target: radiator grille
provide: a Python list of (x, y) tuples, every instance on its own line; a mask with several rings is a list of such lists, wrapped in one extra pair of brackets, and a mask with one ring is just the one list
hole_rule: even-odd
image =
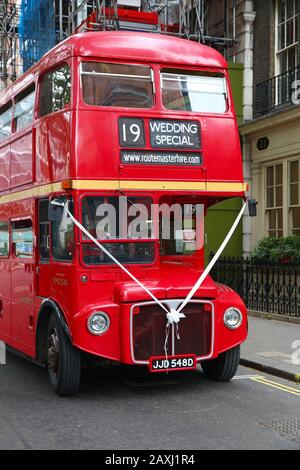
[[(187, 316), (179, 322), (179, 331), (180, 339), (177, 339), (175, 332), (170, 331), (168, 343), (168, 354), (195, 354), (199, 357), (206, 357), (211, 353), (212, 331), (212, 310), (208, 311), (205, 307), (204, 303), (193, 302), (188, 304), (182, 312)], [(165, 354), (164, 347), (166, 335), (166, 313), (156, 304), (150, 303), (148, 304), (136, 305), (134, 310), (139, 311), (139, 313), (132, 313), (132, 348), (135, 361), (148, 361), (151, 356), (162, 356)], [(174, 341), (174, 350), (171, 342)]]

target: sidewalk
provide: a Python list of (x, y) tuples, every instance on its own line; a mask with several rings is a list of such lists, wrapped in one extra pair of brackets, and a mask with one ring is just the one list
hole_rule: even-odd
[[(242, 346), (240, 364), (294, 381), (300, 382), (300, 325), (289, 323), (282, 321), (263, 319), (249, 316), (249, 335), (247, 340)], [(293, 364), (292, 359), (294, 353), (294, 359), (298, 359), (299, 365)], [(298, 345), (294, 344), (294, 348), (292, 347), (293, 343), (298, 340)]]

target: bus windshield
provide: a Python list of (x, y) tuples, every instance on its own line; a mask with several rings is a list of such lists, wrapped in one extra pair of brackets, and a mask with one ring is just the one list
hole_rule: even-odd
[[(151, 214), (151, 209), (152, 199), (148, 197), (117, 197), (87, 196), (82, 199), (82, 224), (94, 237), (104, 244), (105, 248), (120, 262), (125, 263), (153, 263), (155, 255)], [(82, 256), (84, 264), (90, 265), (107, 264), (113, 264), (113, 260), (110, 258), (85, 235), (83, 233), (82, 238)]]
[[(94, 238), (100, 241), (109, 252), (119, 261), (123, 263), (149, 263), (154, 262), (155, 248), (154, 241), (157, 235), (160, 242), (160, 252), (161, 256), (184, 255), (193, 255), (197, 251), (203, 248), (204, 230), (204, 207), (202, 203), (192, 202), (188, 199), (179, 203), (171, 200), (162, 199), (160, 204), (153, 204), (152, 198), (147, 196), (134, 197), (120, 196), (84, 196), (82, 200), (82, 224)], [(83, 263), (89, 265), (112, 264), (113, 260), (108, 256), (90, 240), (88, 236), (81, 234)]]
[(193, 203), (188, 199), (184, 202), (167, 201), (162, 200), (159, 209), (159, 227), (160, 253), (162, 256), (183, 255), (191, 255), (203, 248), (204, 238), (204, 205), (200, 203)]
[(83, 99), (86, 104), (96, 106), (132, 108), (151, 108), (153, 105), (153, 90), (152, 69), (147, 66), (128, 64), (89, 62), (82, 62), (81, 66), (82, 86)]
[(174, 110), (214, 113), (225, 113), (227, 109), (226, 82), (224, 76), (216, 74), (210, 74), (202, 72), (181, 70), (166, 69), (161, 72), (161, 78), (162, 98), (163, 104), (167, 109)]

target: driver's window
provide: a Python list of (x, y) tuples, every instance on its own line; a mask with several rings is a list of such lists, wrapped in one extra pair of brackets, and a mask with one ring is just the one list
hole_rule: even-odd
[(48, 217), (48, 213), (49, 199), (44, 199), (39, 201), (39, 234), (38, 238), (39, 254), (41, 261), (49, 261), (50, 257), (50, 223)]
[(64, 197), (54, 198), (57, 203), (62, 203), (66, 206), (60, 211), (60, 217), (56, 220), (51, 222), (52, 250), (52, 255), (55, 260), (64, 261), (71, 261), (73, 257), (74, 249), (74, 225), (66, 209), (70, 210), (70, 212), (73, 212), (73, 203), (72, 199)]

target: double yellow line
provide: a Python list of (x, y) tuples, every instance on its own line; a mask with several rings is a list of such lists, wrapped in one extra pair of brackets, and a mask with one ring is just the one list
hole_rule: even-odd
[(285, 392), (296, 396), (300, 397), (300, 388), (298, 389), (291, 387), (285, 385), (280, 383), (274, 382), (266, 378), (261, 376), (256, 376), (258, 377), (251, 377), (251, 380), (274, 388)]

